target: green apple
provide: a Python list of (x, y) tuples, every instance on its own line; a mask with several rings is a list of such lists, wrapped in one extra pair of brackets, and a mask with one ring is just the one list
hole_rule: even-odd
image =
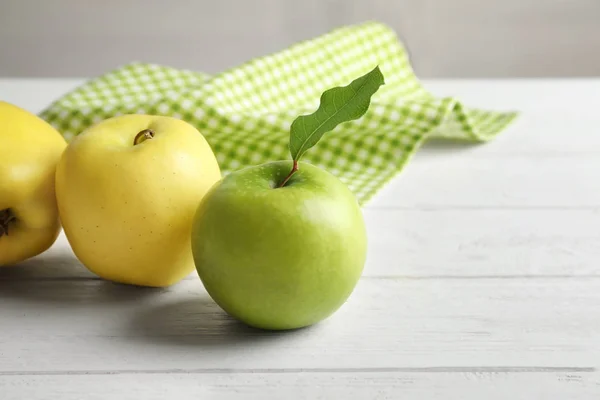
[(323, 135), (341, 123), (359, 118), (368, 110), (371, 97), (385, 81), (377, 65), (373, 70), (344, 86), (329, 89), (321, 95), (319, 108), (311, 114), (299, 116), (291, 123), (289, 147), (292, 161), (279, 161), (245, 168), (230, 174), (212, 186), (200, 203), (193, 218), (192, 235), (192, 252), (198, 274), (209, 294), (227, 313), (253, 327), (275, 330), (296, 329), (314, 324), (330, 316), (341, 307), (353, 291), (363, 271), (367, 246), (366, 229), (359, 203), (346, 185), (329, 172), (307, 163), (299, 163), (303, 154), (317, 143)]
[(234, 317), (253, 327), (274, 330), (293, 329), (312, 325), (328, 317), (341, 307), (353, 291), (362, 273), (366, 257), (367, 239), (363, 215), (354, 195), (345, 184), (329, 172), (307, 163), (300, 163), (294, 173), (288, 176), (292, 161), (277, 161), (247, 168), (231, 173), (213, 186), (201, 201), (194, 217), (192, 233), (192, 250), (198, 274), (208, 293), (221, 308)]

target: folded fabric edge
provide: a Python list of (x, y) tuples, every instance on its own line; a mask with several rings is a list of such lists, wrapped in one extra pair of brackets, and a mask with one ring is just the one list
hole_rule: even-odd
[(69, 109), (69, 110), (78, 108), (77, 102), (69, 102), (72, 97), (86, 88), (97, 84), (109, 78), (117, 75), (125, 71), (133, 69), (137, 67), (141, 69), (155, 69), (175, 71), (180, 74), (186, 74), (202, 76), (206, 79), (211, 79), (211, 75), (201, 71), (197, 71), (189, 69), (181, 69), (153, 62), (144, 62), (137, 60), (118, 65), (104, 73), (96, 76), (85, 79), (81, 84), (60, 96), (39, 112), (38, 116), (45, 119), (45, 116), (54, 109), (58, 108)]
[[(402, 156), (394, 164), (394, 168), (388, 168), (378, 177), (377, 182), (368, 192), (361, 193), (357, 199), (361, 207), (367, 205), (372, 199), (377, 194), (394, 179), (401, 174), (405, 167), (412, 158), (425, 143), (428, 139), (437, 138), (484, 143), (489, 141), (506, 128), (521, 114), (517, 111), (497, 112), (476, 110), (479, 112), (494, 114), (500, 118), (495, 125), (490, 126), (488, 130), (483, 132), (475, 127), (472, 118), (469, 118), (468, 113), (463, 105), (455, 98), (451, 97), (447, 97), (442, 100), (442, 116), (432, 128), (418, 135), (414, 141), (410, 150), (402, 153)], [(460, 130), (468, 134), (466, 136), (462, 135), (448, 136), (439, 134), (446, 123), (453, 119), (462, 123)]]

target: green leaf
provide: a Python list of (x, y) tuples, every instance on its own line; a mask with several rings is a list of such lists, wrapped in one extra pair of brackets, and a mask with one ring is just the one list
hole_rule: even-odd
[(291, 127), (289, 147), (293, 160), (297, 162), (307, 150), (314, 146), (322, 137), (325, 133), (332, 130), (341, 123), (360, 118), (368, 110), (372, 96), (384, 82), (384, 77), (377, 65), (372, 71), (356, 79), (346, 86), (330, 88), (321, 95), (319, 108), (312, 114), (300, 116), (292, 123)]

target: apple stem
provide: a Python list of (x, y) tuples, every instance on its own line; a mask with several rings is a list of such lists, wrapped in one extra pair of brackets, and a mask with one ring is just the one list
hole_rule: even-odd
[(291, 171), (290, 172), (279, 186), (280, 188), (285, 186), (288, 182), (294, 173), (298, 171), (298, 162), (297, 160), (293, 160), (293, 166)]
[(10, 209), (7, 209), (0, 211), (0, 237), (4, 236), (4, 235), (8, 236), (9, 234), (9, 224), (16, 219), (16, 218), (13, 213)]
[(145, 129), (141, 131), (135, 136), (133, 146), (137, 145), (143, 142), (148, 139), (152, 139), (154, 137), (155, 133), (150, 129)]

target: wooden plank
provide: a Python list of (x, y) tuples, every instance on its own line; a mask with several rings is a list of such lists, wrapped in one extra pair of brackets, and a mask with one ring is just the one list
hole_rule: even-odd
[(600, 276), (600, 230), (600, 210), (488, 209), (462, 209), (400, 210), (366, 209), (365, 214), (369, 236), (368, 257), (364, 272), (365, 276), (449, 277), (516, 277), (553, 276), (557, 277), (580, 276)]
[(590, 185), (597, 181), (597, 172), (600, 168), (600, 158), (594, 154), (549, 155), (523, 154), (507, 155), (500, 158), (490, 156), (486, 157), (472, 157), (457, 150), (449, 152), (438, 152), (435, 157), (430, 154), (418, 154), (393, 183), (384, 187), (367, 207), (434, 208), (581, 208), (600, 209), (600, 190), (594, 190)]
[(279, 373), (151, 374), (118, 375), (14, 376), (0, 376), (0, 390), (3, 400), (26, 400), (58, 399), (62, 400), (101, 399), (131, 400), (136, 399), (156, 400), (173, 399), (265, 400), (289, 398), (319, 400), (344, 399), (391, 399), (496, 400), (566, 399), (573, 400), (586, 400), (600, 397), (600, 380), (597, 373), (576, 372), (527, 372), (517, 373), (495, 372), (458, 372), (344, 373)]
[(425, 280), (368, 278), (362, 280), (351, 298), (334, 316), (311, 328), (288, 332), (273, 333), (250, 329), (226, 316), (208, 297), (197, 280), (186, 281), (168, 290), (140, 289), (91, 280), (71, 281), (20, 281), (0, 283), (0, 371), (14, 373), (109, 371), (113, 372), (234, 369), (240, 370), (288, 369), (295, 370), (305, 368), (375, 370), (389, 368), (443, 368), (447, 367), (478, 368), (596, 368), (600, 357), (600, 315), (596, 305), (600, 303), (600, 279), (543, 279), (527, 280), (485, 279)]
[[(442, 209), (422, 210), (384, 209), (368, 208), (364, 211), (368, 232), (368, 255), (363, 276), (391, 276), (421, 278), (460, 277), (536, 277), (600, 276), (600, 266), (597, 261), (600, 256), (600, 233), (597, 228), (600, 224), (600, 212), (596, 210), (538, 210), (466, 209), (446, 210)], [(57, 243), (49, 251), (14, 268), (0, 269), (0, 280), (71, 279), (94, 278), (75, 258), (65, 237), (61, 235)], [(198, 279), (193, 272), (188, 279)]]

